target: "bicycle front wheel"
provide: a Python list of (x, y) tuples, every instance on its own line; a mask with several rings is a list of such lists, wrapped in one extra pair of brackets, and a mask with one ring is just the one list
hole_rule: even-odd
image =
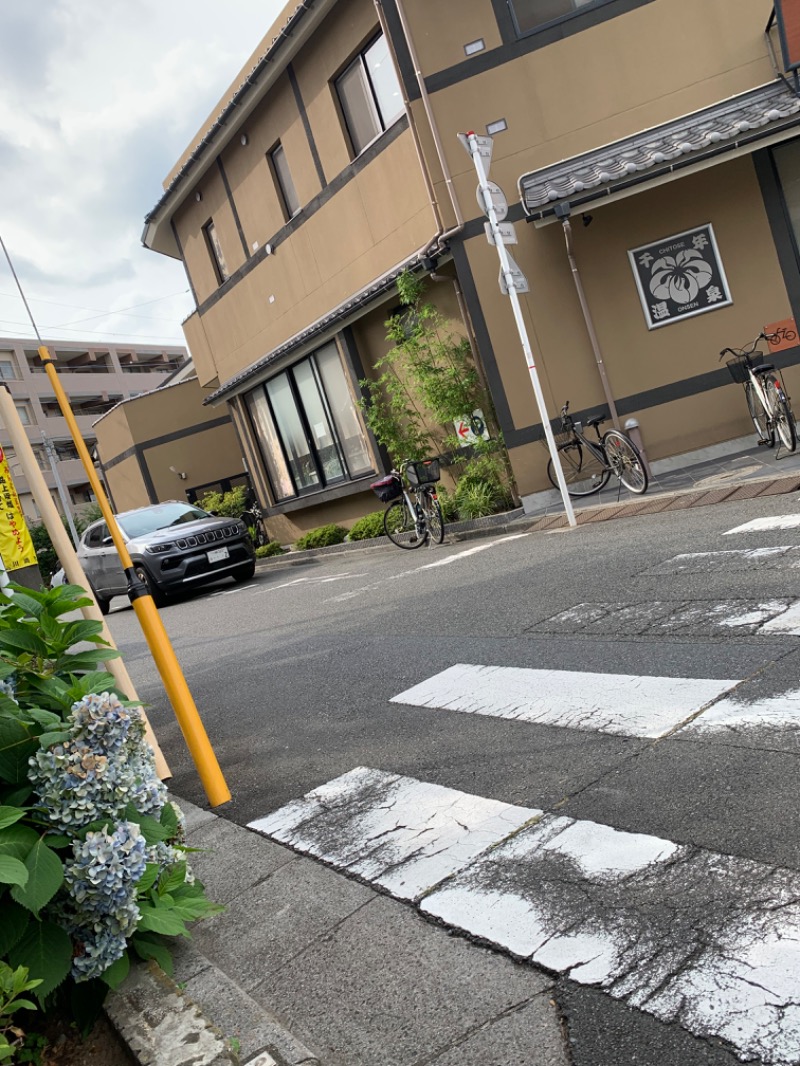
[(768, 383), (769, 390), (772, 394), (772, 423), (786, 451), (795, 452), (797, 445), (797, 436), (794, 418), (789, 404), (783, 392), (782, 386), (778, 380), (774, 379)]
[(444, 537), (444, 522), (442, 510), (438, 500), (432, 493), (427, 492), (422, 503), (428, 534), (432, 543), (437, 544), (441, 544)]
[(775, 440), (775, 430), (752, 384), (749, 380), (745, 385), (745, 393), (750, 416), (760, 440), (764, 442), (768, 447), (773, 447)]
[(628, 490), (635, 494), (642, 494), (646, 492), (649, 482), (647, 471), (641, 455), (629, 437), (616, 430), (608, 430), (603, 437), (603, 445), (607, 459), (614, 473)]
[(427, 534), (420, 535), (417, 528), (416, 517), (410, 510), (405, 500), (401, 499), (390, 504), (384, 514), (384, 527), (386, 534), (395, 545), (404, 549), (414, 549), (420, 547), (427, 538)]
[[(581, 497), (599, 492), (609, 480), (611, 471), (604, 465), (593, 452), (576, 440), (558, 446), (558, 452), (569, 496)], [(553, 487), (560, 488), (556, 472), (551, 458), (547, 467), (547, 475)]]

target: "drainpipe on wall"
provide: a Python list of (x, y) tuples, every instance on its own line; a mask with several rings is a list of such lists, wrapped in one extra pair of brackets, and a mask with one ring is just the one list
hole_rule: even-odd
[(606, 401), (608, 405), (614, 428), (618, 430), (621, 428), (615, 403), (606, 373), (603, 357), (586, 297), (574, 252), (572, 231), (571, 224), (568, 217), (561, 217), (569, 262), (587, 330), (600, 377)]
[[(461, 231), (464, 225), (464, 220), (434, 115), (403, 5), (402, 0), (395, 0), (395, 6), (412, 63), (424, 110), (434, 143), (440, 168), (447, 188), (455, 219), (455, 226), (445, 232), (437, 202), (436, 209), (439, 220), (439, 230), (429, 243), (429, 249), (442, 246), (445, 241)], [(391, 40), (385, 26), (381, 0), (373, 0), (387, 41)], [(404, 100), (411, 127), (413, 126), (410, 106), (404, 95)], [(428, 182), (427, 169), (423, 162), (423, 170)], [(398, 80), (402, 84), (398, 66)], [(423, 161), (420, 145), (418, 153)], [(431, 203), (436, 203), (435, 194)], [(396, 55), (394, 60), (397, 67)]]

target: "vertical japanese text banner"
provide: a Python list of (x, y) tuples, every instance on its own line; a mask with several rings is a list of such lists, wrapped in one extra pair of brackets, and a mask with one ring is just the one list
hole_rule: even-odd
[(37, 564), (36, 554), (11, 476), (7, 459), (0, 447), (0, 556), (7, 572)]

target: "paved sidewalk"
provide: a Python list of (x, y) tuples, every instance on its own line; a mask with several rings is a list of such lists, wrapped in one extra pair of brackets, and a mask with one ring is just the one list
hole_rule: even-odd
[[(108, 1014), (141, 1066), (411, 1066), (566, 1066), (573, 1060), (560, 1010), (568, 1010), (571, 1038), (580, 1042), (581, 1026), (602, 1027), (608, 1011), (626, 1008), (593, 1005), (593, 991), (579, 990), (433, 924), (413, 907), (177, 797), (186, 814), (190, 845), (201, 849), (191, 861), (212, 898), (227, 905), (225, 912), (197, 926), (192, 942), (177, 948), (174, 985), (153, 969), (141, 968), (109, 999)], [(581, 524), (800, 490), (800, 454), (776, 464), (770, 454), (753, 449), (656, 476), (645, 498), (614, 492), (575, 510)], [(694, 1059), (688, 1034), (672, 1033), (644, 1015), (636, 1020), (637, 1060), (644, 1066), (674, 1066)], [(459, 540), (511, 531), (560, 529), (568, 525), (560, 506), (545, 502), (541, 514), (516, 513), (448, 527), (449, 538)], [(363, 542), (263, 561), (259, 568), (292, 565), (338, 551), (382, 550), (382, 544)], [(731, 1063), (728, 1053), (709, 1048), (704, 1063)]]

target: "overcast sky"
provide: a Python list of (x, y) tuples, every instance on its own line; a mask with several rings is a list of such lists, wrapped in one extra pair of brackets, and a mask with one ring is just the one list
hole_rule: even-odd
[[(285, 5), (279, 0), (0, 0), (0, 233), (11, 256), (43, 338), (109, 342), (185, 343), (179, 323), (194, 309), (182, 264), (141, 247), (144, 216), (162, 194), (162, 181)], [(0, 254), (0, 336), (33, 336), (4, 257)]]

